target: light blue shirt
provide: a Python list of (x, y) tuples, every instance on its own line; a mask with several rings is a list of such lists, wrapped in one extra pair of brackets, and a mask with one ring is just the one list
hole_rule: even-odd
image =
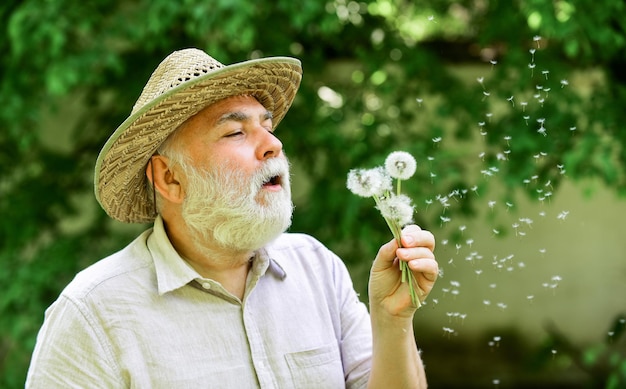
[(304, 234), (284, 234), (256, 254), (249, 272), (243, 302), (228, 292), (216, 281), (203, 278), (177, 254), (167, 237), (161, 219), (157, 218), (153, 228), (145, 232), (125, 248), (79, 273), (47, 311), (44, 323), (39, 333), (26, 384), (26, 388), (189, 388), (358, 388), (366, 386), (370, 371), (372, 342), (370, 320), (365, 305), (359, 301), (347, 271), (341, 260), (316, 240)]

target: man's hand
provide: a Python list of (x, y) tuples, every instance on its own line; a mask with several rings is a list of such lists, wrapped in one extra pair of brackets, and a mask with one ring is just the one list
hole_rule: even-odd
[(424, 300), (430, 292), (438, 275), (438, 266), (433, 252), (435, 245), (435, 240), (433, 234), (420, 228), (416, 225), (409, 225), (402, 230), (401, 238), (403, 247), (399, 249), (395, 239), (382, 246), (377, 255), (371, 270), (369, 286), (370, 310), (379, 310), (395, 317), (411, 317), (417, 308), (412, 304), (407, 283), (411, 281), (410, 277), (403, 284), (398, 261), (407, 261), (418, 285), (417, 291), (420, 301)]

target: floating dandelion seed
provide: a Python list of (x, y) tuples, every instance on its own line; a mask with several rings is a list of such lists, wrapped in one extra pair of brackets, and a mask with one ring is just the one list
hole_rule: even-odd
[(569, 211), (562, 211), (562, 212), (558, 214), (557, 219), (561, 220), (565, 220), (567, 217), (569, 213)]
[(569, 81), (565, 79), (563, 79), (560, 81), (561, 87), (562, 88), (569, 85)]
[(421, 98), (416, 98), (416, 100), (419, 106), (421, 107), (422, 105), (423, 99)]
[(523, 112), (525, 112), (525, 109), (528, 104), (529, 103), (525, 101), (521, 101), (523, 102), (520, 102), (521, 107), (522, 105)]
[(443, 327), (444, 335), (445, 337), (446, 335), (449, 339), (449, 336), (454, 334), (455, 332), (455, 330), (451, 328), (445, 327)]
[(546, 81), (548, 78), (549, 71), (547, 70), (543, 70), (542, 73), (545, 77)]
[(542, 38), (540, 37), (542, 36), (534, 36), (533, 39), (534, 42), (536, 42), (537, 46), (538, 49), (540, 46), (540, 44), (539, 43)]
[(507, 97), (507, 101), (511, 102), (513, 108), (515, 105), (514, 101), (514, 97), (513, 95), (511, 96), (508, 98)]
[(483, 85), (484, 79), (484, 77), (478, 77), (477, 80), (478, 83), (482, 85)]
[(436, 138), (432, 138), (432, 142), (434, 143), (438, 143), (441, 142), (442, 138), (443, 137), (434, 137)]
[(435, 18), (435, 16), (434, 15), (430, 15), (429, 17), (428, 15), (428, 21), (431, 22), (436, 23)]
[(534, 62), (534, 57), (536, 50), (537, 49), (531, 48), (533, 49), (529, 49), (529, 53), (531, 54), (531, 62)]
[(546, 128), (541, 125), (541, 127), (536, 131), (541, 134), (545, 137), (547, 136), (547, 132)]

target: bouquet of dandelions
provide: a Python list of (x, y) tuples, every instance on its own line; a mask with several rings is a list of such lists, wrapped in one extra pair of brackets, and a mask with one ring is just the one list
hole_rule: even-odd
[[(401, 240), (401, 231), (404, 226), (413, 222), (414, 207), (409, 197), (401, 193), (401, 182), (413, 176), (416, 170), (416, 161), (411, 154), (401, 151), (394, 151), (386, 159), (384, 165), (370, 169), (352, 169), (348, 174), (347, 187), (350, 191), (359, 196), (374, 199), (376, 207), (380, 212), (390, 229), (399, 247), (402, 247)], [(402, 275), (402, 283), (407, 282), (412, 302), (418, 309), (421, 305), (418, 295), (418, 284), (406, 261), (399, 261), (399, 265)], [(396, 189), (394, 194), (393, 187), (393, 179), (396, 179)]]

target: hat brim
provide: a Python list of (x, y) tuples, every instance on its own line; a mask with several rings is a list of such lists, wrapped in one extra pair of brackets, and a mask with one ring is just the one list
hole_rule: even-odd
[(183, 83), (161, 95), (127, 118), (110, 137), (103, 147), (96, 161), (94, 183), (96, 198), (108, 215), (122, 222), (137, 223), (152, 222), (156, 216), (155, 207), (148, 194), (145, 171), (148, 161), (165, 139), (184, 122), (207, 106), (231, 96), (244, 95), (254, 96), (267, 109), (273, 113), (273, 126), (277, 126), (286, 114), (294, 99), (302, 77), (301, 63), (297, 59), (285, 57), (273, 57), (247, 61), (227, 66)]

